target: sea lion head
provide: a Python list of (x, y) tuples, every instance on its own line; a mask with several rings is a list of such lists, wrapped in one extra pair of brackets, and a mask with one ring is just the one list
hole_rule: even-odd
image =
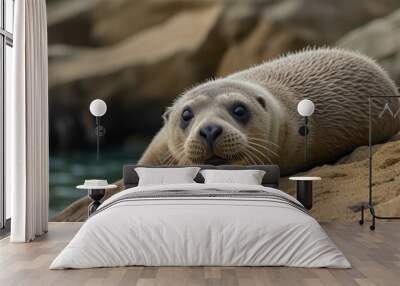
[(164, 115), (165, 125), (167, 129), (168, 147), (172, 157), (169, 161), (174, 161), (180, 164), (270, 164), (278, 160), (278, 145), (277, 138), (279, 130), (280, 105), (268, 91), (250, 83), (233, 80), (222, 79), (203, 84), (186, 92), (176, 100), (172, 107), (169, 107)]

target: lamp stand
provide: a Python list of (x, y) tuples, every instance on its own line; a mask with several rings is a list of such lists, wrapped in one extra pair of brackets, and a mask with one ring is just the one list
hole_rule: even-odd
[(96, 158), (97, 162), (99, 161), (100, 157), (100, 137), (104, 136), (106, 131), (106, 130), (100, 123), (100, 117), (96, 116), (96, 126), (95, 130), (96, 136), (96, 145), (97, 149)]
[(369, 209), (372, 219), (372, 223), (370, 226), (370, 230), (375, 230), (376, 221), (381, 219), (386, 220), (400, 220), (400, 216), (381, 216), (376, 214), (373, 199), (373, 188), (372, 190), (373, 185), (372, 178), (373, 174), (372, 171), (373, 167), (372, 163), (373, 159), (372, 140), (372, 98), (388, 98), (393, 97), (400, 98), (398, 95), (392, 96), (378, 95), (380, 96), (369, 96), (369, 131), (368, 136), (369, 140), (368, 147), (368, 170), (369, 168), (368, 177), (368, 204), (361, 204), (361, 217), (359, 221), (359, 225), (363, 225), (365, 220), (364, 211)]
[(305, 123), (305, 153), (305, 163), (307, 164), (309, 161), (308, 143), (308, 135), (309, 131), (308, 126), (308, 117), (306, 116), (304, 117)]
[(299, 128), (299, 133), (300, 135), (305, 137), (305, 152), (304, 156), (305, 160), (305, 164), (307, 164), (309, 161), (309, 151), (308, 136), (309, 132), (308, 123), (308, 118), (306, 115), (304, 118), (304, 125)]
[(99, 128), (100, 124), (100, 118), (96, 116), (96, 132), (97, 148), (96, 159), (98, 163), (99, 160), (100, 144)]

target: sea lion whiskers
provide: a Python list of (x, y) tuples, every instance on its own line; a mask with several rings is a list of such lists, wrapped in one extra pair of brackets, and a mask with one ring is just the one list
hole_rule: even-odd
[(254, 164), (254, 161), (253, 163), (250, 156), (249, 158), (249, 155), (245, 152), (241, 153), (241, 154), (243, 158), (243, 161), (247, 164)]
[[(266, 159), (270, 164), (273, 164), (272, 159), (267, 155), (269, 154), (263, 153), (262, 153), (256, 148), (250, 145), (248, 145), (249, 150), (247, 151), (254, 151), (252, 152), (256, 151), (260, 153), (258, 154), (262, 154), (262, 157)], [(264, 160), (260, 160), (263, 162), (260, 164), (265, 164), (265, 161)], [(258, 158), (259, 157), (255, 155), (257, 154), (252, 154)]]
[[(265, 165), (265, 161), (260, 158), (254, 153), (252, 153), (253, 157), (259, 162), (259, 164), (263, 165), (264, 163)], [(272, 165), (272, 162), (270, 158), (266, 155), (264, 156), (263, 157), (268, 160)], [(252, 150), (246, 150), (249, 152)]]
[[(267, 156), (267, 155), (259, 150), (255, 147), (250, 144), (247, 145), (249, 146), (247, 146), (250, 152), (251, 151), (252, 151), (259, 154), (262, 158), (266, 158)], [(257, 155), (255, 154), (254, 154), (255, 156)]]
[(280, 149), (280, 147), (272, 142), (266, 139), (257, 138), (253, 137), (248, 137), (248, 139), (246, 140), (251, 141), (255, 143), (258, 143), (262, 145), (262, 144), (271, 145), (271, 147), (278, 149)]
[[(271, 165), (274, 164), (270, 157), (267, 155), (265, 157)], [(265, 162), (261, 163), (264, 164), (264, 163)]]
[[(268, 147), (255, 142), (252, 142), (250, 139), (248, 142), (249, 147), (251, 146), (256, 148), (260, 148), (266, 151), (279, 158), (280, 157), (277, 153), (270, 149)], [(257, 151), (259, 151), (258, 149)]]
[[(168, 147), (168, 150), (169, 152), (161, 154), (163, 155), (161, 159), (164, 161), (168, 160), (172, 157), (174, 157), (171, 151), (171, 148)], [(179, 151), (180, 145), (182, 145), (182, 142), (181, 144), (177, 144), (177, 147)]]
[[(257, 134), (255, 133), (249, 133), (247, 140), (248, 144), (248, 147), (259, 153), (264, 155), (265, 154), (258, 149), (260, 149), (267, 153), (272, 155), (280, 159), (280, 155), (276, 152), (280, 147), (276, 144), (264, 138), (254, 136), (253, 134)], [(273, 146), (268, 146), (268, 145), (272, 145)]]
[[(172, 152), (169, 152), (165, 155), (164, 156), (163, 161), (165, 161), (165, 165), (175, 165), (172, 163), (176, 160), (177, 161), (179, 160), (174, 156)], [(184, 145), (183, 142), (181, 143), (176, 145), (177, 151), (177, 157), (181, 157), (179, 156), (184, 152), (183, 145)]]
[(275, 148), (278, 148), (279, 150), (280, 146), (273, 142), (269, 140), (263, 138), (249, 137), (253, 139), (253, 141), (259, 141), (259, 142), (271, 145)]
[(245, 157), (244, 159), (243, 153), (238, 153), (240, 154), (237, 154), (239, 160), (246, 164), (247, 163)]
[(280, 150), (280, 146), (273, 142), (265, 138), (254, 136), (253, 136), (250, 134), (248, 134), (247, 141), (251, 141), (252, 143), (261, 144), (260, 147), (265, 147), (263, 148), (267, 147), (263, 145), (270, 145), (270, 147), (276, 151), (278, 151), (279, 148)]
[(172, 157), (174, 160), (174, 157), (171, 152), (169, 152), (161, 154), (160, 158), (161, 160), (161, 162), (168, 162)]
[(163, 155), (163, 157), (160, 161), (162, 162), (162, 165), (169, 165), (169, 160), (172, 160), (170, 159), (174, 157), (169, 153), (165, 154), (167, 155)]
[(248, 159), (249, 157), (249, 163), (258, 165), (259, 163), (264, 164), (264, 163), (256, 154), (252, 153), (249, 150), (245, 149), (243, 150), (243, 154), (247, 156)]
[[(266, 159), (269, 163), (273, 164), (273, 162), (271, 158), (269, 157), (267, 153), (263, 153), (261, 152), (256, 148), (250, 145), (248, 145), (249, 149), (250, 150), (254, 152), (254, 151), (260, 153), (258, 154), (262, 154), (262, 157)], [(263, 160), (263, 164), (265, 163)]]
[(168, 165), (173, 165), (172, 162), (173, 164), (174, 160), (176, 160), (174, 156), (171, 154), (168, 156), (166, 156), (165, 163), (163, 164)]
[(261, 141), (263, 143), (267, 143), (272, 145), (276, 147), (276, 148), (280, 148), (281, 147), (277, 144), (263, 137), (266, 135), (262, 133), (248, 133), (248, 137), (256, 141)]
[(170, 152), (166, 153), (160, 154), (159, 159), (162, 165), (169, 165), (169, 161), (174, 159), (173, 155)]
[(184, 144), (181, 144), (180, 148), (178, 150), (175, 155), (176, 156), (175, 160), (179, 163), (176, 165), (190, 165), (192, 163), (189, 159), (185, 158), (184, 154), (185, 152)]
[[(253, 158), (261, 164), (262, 164), (265, 162), (255, 153), (250, 152), (255, 150), (255, 148), (250, 146), (247, 147), (251, 149), (247, 149), (246, 151), (247, 153), (252, 155)], [(264, 153), (262, 157), (266, 157), (264, 155)]]

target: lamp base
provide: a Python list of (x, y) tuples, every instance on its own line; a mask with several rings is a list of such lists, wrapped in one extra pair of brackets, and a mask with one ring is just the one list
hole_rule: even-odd
[(88, 216), (89, 216), (96, 211), (96, 210), (100, 205), (101, 204), (100, 200), (104, 197), (105, 193), (105, 189), (89, 189), (88, 192), (88, 196), (92, 199), (92, 203), (89, 205), (88, 210)]

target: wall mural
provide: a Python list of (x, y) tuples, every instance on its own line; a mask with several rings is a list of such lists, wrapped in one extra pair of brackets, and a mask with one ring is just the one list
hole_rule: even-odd
[[(289, 9), (286, 1), (184, 1), (178, 0), (156, 1), (80, 1), (78, 5), (68, 1), (57, 0), (48, 3), (50, 118), (50, 213), (54, 220), (85, 220), (88, 201), (84, 192), (74, 191), (75, 186), (87, 179), (106, 179), (111, 182), (120, 179), (123, 165), (137, 163), (157, 165), (224, 164), (278, 164), (282, 170), (281, 189), (293, 195), (296, 187), (287, 177), (295, 174), (323, 177), (314, 186), (314, 207), (311, 212), (318, 220), (358, 221), (360, 206), (368, 200), (368, 97), (379, 95), (398, 95), (400, 46), (392, 40), (400, 34), (394, 23), (400, 19), (400, 3), (372, 0), (354, 2), (350, 8), (345, 0), (329, 5), (323, 1), (301, 1)], [(374, 191), (376, 211), (389, 215), (400, 215), (400, 191), (399, 182), (400, 147), (398, 141), (400, 101), (394, 98), (372, 98), (374, 170)], [(101, 139), (101, 157), (96, 161), (96, 135), (93, 131), (96, 123), (89, 111), (89, 105), (96, 97), (107, 102), (107, 112), (100, 121), (108, 132)], [(307, 119), (307, 143), (304, 136), (304, 117), (299, 114), (297, 106), (302, 99), (310, 99), (316, 109)], [(372, 11), (368, 7), (377, 1), (381, 9)], [(352, 12), (344, 15), (343, 8)]]

